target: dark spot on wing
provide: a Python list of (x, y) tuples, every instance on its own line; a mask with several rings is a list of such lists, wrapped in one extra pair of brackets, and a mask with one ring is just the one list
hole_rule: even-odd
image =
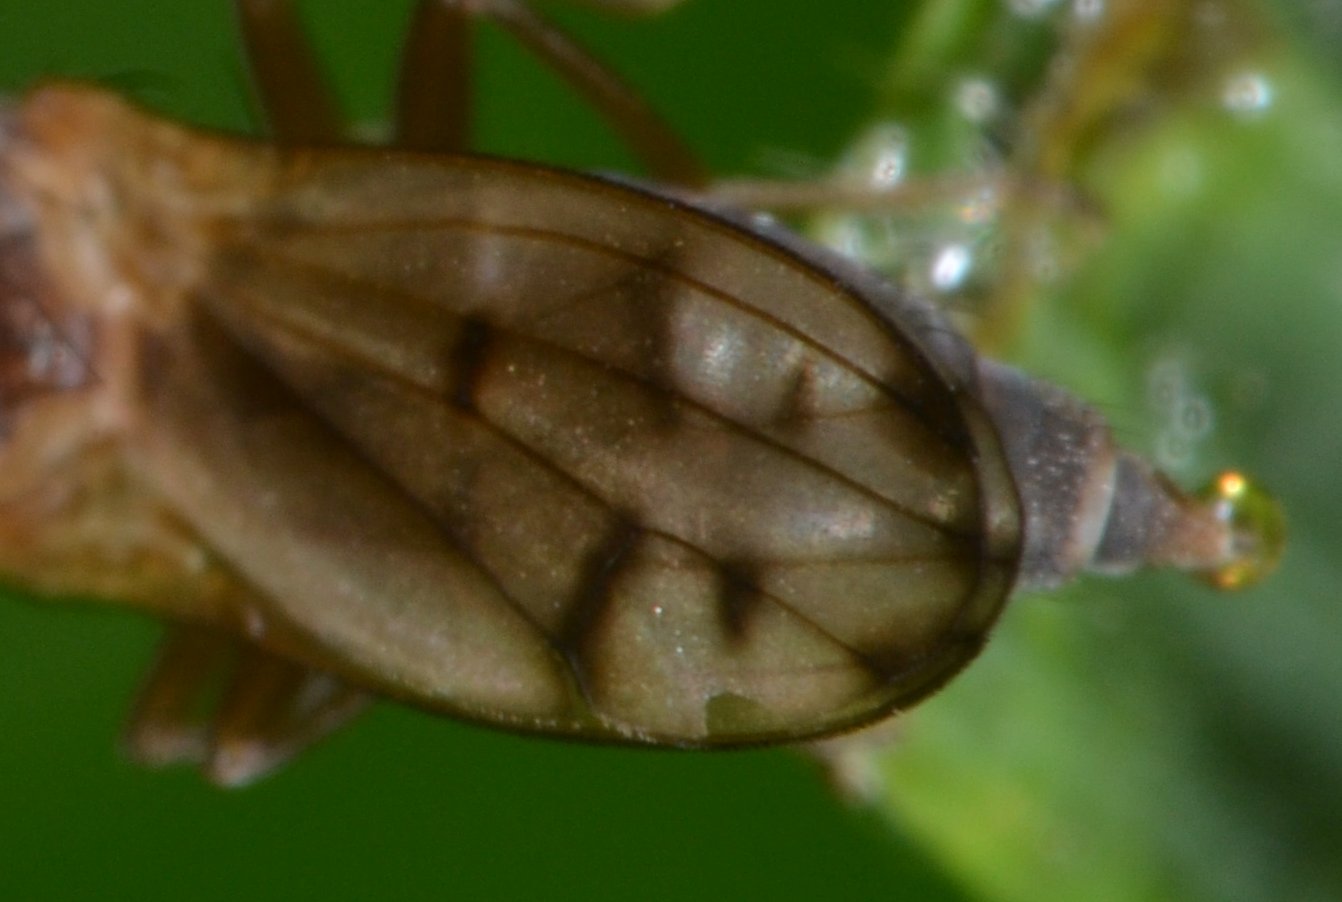
[(738, 561), (719, 561), (718, 574), (719, 611), (724, 633), (734, 641), (741, 642), (746, 638), (754, 611), (765, 601), (758, 587), (758, 575), (755, 568), (750, 562)]
[[(619, 516), (612, 523), (604, 540), (586, 555), (557, 640), (558, 646), (572, 659), (579, 658), (585, 638), (596, 628), (609, 605), (614, 584), (643, 535), (643, 530), (631, 517)], [(582, 673), (582, 667), (575, 663), (575, 670)]]
[(790, 372), (788, 384), (780, 396), (779, 401), (770, 418), (772, 425), (777, 428), (790, 427), (800, 427), (811, 412), (813, 389), (813, 373), (810, 365), (804, 362)]
[(451, 370), (450, 389), (450, 400), (458, 407), (465, 410), (476, 409), (480, 378), (487, 359), (489, 348), (493, 340), (493, 329), (488, 323), (477, 317), (464, 317), (456, 342), (449, 353)]
[(657, 389), (649, 414), (648, 428), (655, 430), (661, 428), (669, 430), (676, 428), (681, 420), (676, 400), (681, 394), (671, 362), (675, 355), (675, 337), (671, 319), (674, 314), (677, 293), (684, 288), (671, 274), (678, 268), (680, 253), (672, 243), (662, 248), (642, 266), (631, 272), (621, 287), (631, 298), (630, 312), (638, 324), (631, 327), (641, 359), (637, 363), (637, 368), (650, 385)]

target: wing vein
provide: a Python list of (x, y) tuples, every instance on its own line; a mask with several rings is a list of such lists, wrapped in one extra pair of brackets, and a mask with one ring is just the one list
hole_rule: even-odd
[[(730, 293), (666, 264), (658, 258), (622, 250), (609, 244), (558, 231), (529, 226), (510, 225), (456, 217), (440, 217), (389, 222), (321, 224), (283, 222), (282, 227), (291, 234), (367, 236), (371, 232), (460, 231), (493, 236), (520, 238), (569, 246), (656, 272), (681, 285), (689, 287), (778, 330), (830, 362), (851, 371), (870, 387), (906, 408), (937, 442), (953, 453), (964, 452), (954, 439), (944, 433), (922, 403), (882, 378), (816, 340), (796, 327)], [(904, 336), (891, 329), (888, 323), (837, 282), (820, 279), (804, 267), (796, 267), (796, 272), (833, 290), (838, 289), (858, 308), (872, 317), (886, 335), (897, 341), (904, 350), (926, 364), (925, 355)], [(244, 221), (249, 230), (267, 220), (263, 218)], [(415, 298), (423, 303), (434, 304), (430, 299)], [(216, 225), (228, 220), (214, 219)], [(572, 299), (581, 303), (583, 295)]]
[[(662, 396), (672, 404), (691, 409), (748, 440), (756, 442), (789, 458), (814, 468), (850, 489), (875, 502), (888, 506), (910, 520), (962, 541), (976, 541), (977, 533), (964, 531), (912, 508), (901, 502), (768, 435), (676, 391), (620, 366), (592, 359), (571, 348), (491, 322), (492, 327), (519, 340), (530, 342), (560, 354), (599, 364), (607, 370)], [(296, 270), (329, 282), (335, 281), (345, 288), (392, 297), (418, 305), (425, 305), (438, 314), (460, 319), (460, 315), (415, 294), (388, 289), (372, 281), (270, 251), (263, 253), (257, 248), (253, 252), (257, 258)], [(275, 322), (342, 357), (354, 360), (371, 370), (382, 373), (437, 397), (441, 397), (440, 389), (416, 381), (351, 348), (341, 345), (300, 326), (291, 319), (261, 312), (259, 303), (249, 305), (255, 314)], [(536, 458), (553, 467), (536, 451)]]

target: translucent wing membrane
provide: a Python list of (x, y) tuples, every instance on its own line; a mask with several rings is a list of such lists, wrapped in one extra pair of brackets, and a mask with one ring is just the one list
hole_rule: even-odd
[(196, 293), (203, 313), (148, 353), (153, 468), (205, 535), (265, 593), (278, 621), (296, 625), (338, 669), (354, 667), (391, 693), (476, 718), (533, 729), (683, 744), (725, 744), (813, 734), (878, 716), (931, 690), (974, 654), (1010, 585), (1013, 491), (976, 448), (993, 438), (945, 372), (841, 283), (781, 249), (698, 212), (666, 216), (667, 199), (581, 177), (508, 164), (344, 153), (265, 156), (275, 186), (257, 209), (200, 220), (215, 250)]

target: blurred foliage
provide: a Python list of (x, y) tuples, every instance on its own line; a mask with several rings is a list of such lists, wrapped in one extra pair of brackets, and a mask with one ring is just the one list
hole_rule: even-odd
[[(1332, 50), (1339, 16), (1325, 4), (1112, 0), (840, 0), (692, 0), (665, 18), (638, 24), (556, 9), (679, 125), (718, 171), (820, 176), (854, 135), (891, 137), (906, 179), (948, 172), (997, 192), (969, 217), (970, 201), (859, 218), (836, 212), (814, 226), (924, 290), (938, 291), (989, 348), (1100, 403), (1125, 437), (1187, 483), (1228, 465), (1245, 469), (1282, 497), (1292, 542), (1281, 571), (1257, 589), (1222, 597), (1179, 575), (1087, 582), (1060, 593), (1017, 600), (982, 659), (949, 689), (894, 724), (898, 742), (850, 741), (837, 773), (873, 804), (867, 811), (838, 803), (800, 758), (786, 751), (691, 756), (588, 748), (499, 736), (387, 706), (274, 780), (238, 796), (216, 793), (189, 773), (141, 774), (110, 752), (118, 713), (153, 642), (151, 626), (107, 611), (0, 604), (0, 845), (0, 891), (6, 898), (303, 897), (665, 898), (1172, 899), (1342, 898), (1336, 837), (1342, 836), (1342, 608), (1332, 602), (1342, 540), (1342, 403), (1342, 263), (1342, 74)], [(178, 117), (214, 127), (246, 128), (249, 107), (226, 2), (70, 1), (39, 7), (0, 0), (0, 84), (15, 91), (42, 74), (101, 78)], [(590, 113), (506, 42), (487, 36), (483, 46), (481, 137), (485, 148), (579, 165), (620, 168), (628, 164)], [(328, 2), (306, 10), (347, 106), (364, 122), (382, 116), (405, 3)], [(966, 251), (947, 278), (946, 249)]]
[[(1126, 440), (1186, 482), (1231, 465), (1247, 469), (1277, 491), (1290, 517), (1291, 545), (1281, 571), (1255, 590), (1222, 598), (1178, 576), (1150, 575), (1119, 581), (1091, 580), (1051, 597), (1018, 599), (982, 660), (940, 696), (904, 718), (901, 742), (867, 752), (868, 792), (976, 892), (992, 899), (1334, 899), (1342, 895), (1336, 840), (1342, 833), (1342, 719), (1335, 710), (1342, 681), (1342, 620), (1332, 596), (1339, 579), (1341, 358), (1342, 120), (1337, 71), (1321, 64), (1309, 42), (1276, 24), (1298, 25), (1298, 10), (1232, 2), (1009, 3), (950, 0), (929, 3), (898, 45), (924, 51), (894, 55), (884, 107), (899, 122), (913, 108), (911, 155), (924, 132), (932, 136), (922, 167), (998, 173), (1009, 191), (977, 263), (989, 274), (945, 292), (996, 351), (1101, 403)], [(994, 114), (968, 128), (960, 92), (967, 78), (994, 88)], [(900, 261), (902, 274), (935, 264), (945, 243), (964, 239), (932, 228), (941, 240)], [(1015, 52), (1042, 43), (1047, 67)]]

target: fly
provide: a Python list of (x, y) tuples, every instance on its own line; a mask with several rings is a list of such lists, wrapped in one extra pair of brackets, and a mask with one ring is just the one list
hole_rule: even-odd
[[(509, 730), (638, 744), (714, 748), (815, 738), (876, 721), (931, 694), (975, 657), (1011, 593), (1057, 585), (1088, 569), (1117, 573), (1149, 565), (1188, 568), (1230, 586), (1270, 570), (1280, 535), (1273, 508), (1236, 473), (1221, 476), (1210, 495), (1194, 499), (1114, 442), (1100, 414), (1063, 391), (978, 356), (938, 310), (844, 259), (715, 203), (695, 159), (637, 98), (555, 27), (515, 0), (421, 3), (406, 50), (394, 151), (347, 146), (288, 4), (239, 0), (238, 11), (275, 140), (266, 143), (187, 130), (89, 85), (47, 83), (0, 111), (0, 573), (34, 594), (105, 598), (149, 611), (173, 624), (130, 721), (129, 746), (146, 763), (196, 762), (223, 785), (251, 781), (355, 716), (375, 694)], [(498, 22), (591, 99), (667, 189), (467, 153), (465, 44), (470, 17)]]

